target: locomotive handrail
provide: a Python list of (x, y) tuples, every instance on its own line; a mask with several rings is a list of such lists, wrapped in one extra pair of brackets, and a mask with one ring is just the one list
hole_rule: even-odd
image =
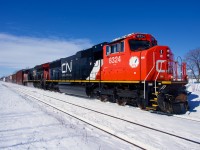
[(156, 89), (156, 82), (160, 73), (162, 69), (162, 65), (164, 61), (165, 62), (164, 60), (162, 63), (161, 61), (160, 69), (156, 77), (155, 81), (154, 85), (155, 83), (155, 94), (157, 92)]
[(186, 81), (187, 80), (186, 77), (187, 79), (186, 70), (186, 63), (184, 62), (183, 61), (180, 65), (178, 61), (171, 61), (173, 64), (173, 73), (174, 79), (172, 80), (177, 81)]
[[(177, 63), (177, 70), (179, 66), (181, 71), (180, 74), (180, 78), (182, 81), (182, 70), (183, 72), (182, 68), (183, 70), (182, 66), (183, 68), (182, 59), (180, 56), (178, 56), (176, 61)], [(178, 59), (180, 59), (180, 65), (178, 60)], [(178, 76), (177, 77), (178, 79)]]
[(145, 98), (145, 91), (146, 93), (145, 89), (147, 89), (145, 87), (146, 83), (145, 85), (147, 78), (148, 78), (150, 74), (153, 70), (155, 66), (155, 52), (153, 52), (153, 64), (154, 64), (150, 71), (147, 75), (144, 80), (144, 100)]

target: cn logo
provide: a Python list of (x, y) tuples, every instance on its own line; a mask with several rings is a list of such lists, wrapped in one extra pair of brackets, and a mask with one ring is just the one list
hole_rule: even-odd
[(136, 56), (132, 57), (131, 57), (129, 61), (129, 64), (131, 68), (137, 68), (140, 62), (139, 63), (139, 58)]
[(161, 68), (164, 66), (164, 62), (167, 60), (157, 60), (156, 63), (156, 71), (160, 73), (161, 73), (165, 72), (166, 71)]
[(62, 64), (62, 73), (72, 72), (72, 60), (69, 64), (68, 62)]

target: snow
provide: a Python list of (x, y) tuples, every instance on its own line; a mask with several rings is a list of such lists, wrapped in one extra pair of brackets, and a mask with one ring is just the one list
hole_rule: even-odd
[(186, 114), (180, 115), (169, 116), (157, 114), (141, 110), (137, 108), (128, 106), (122, 107), (112, 103), (103, 103), (98, 100), (93, 99), (81, 98), (43, 90), (30, 87), (26, 87), (3, 82), (0, 82), (0, 149), (136, 149), (138, 148), (111, 136), (93, 127), (66, 115), (39, 102), (28, 96), (16, 92), (16, 89), (23, 89), (23, 91), (30, 91), (36, 97), (45, 101), (50, 102), (58, 108), (65, 110), (70, 114), (74, 115), (88, 121), (93, 124), (105, 129), (120, 137), (124, 137), (126, 139), (147, 149), (200, 149), (200, 145), (147, 129), (112, 118), (67, 104), (63, 104), (63, 102), (56, 101), (49, 97), (44, 97), (47, 95), (92, 109), (132, 121), (140, 124), (145, 125), (190, 139), (194, 141), (200, 142), (200, 88), (199, 90), (200, 84), (194, 84), (192, 83), (187, 85), (188, 90), (192, 92), (189, 97), (190, 110)]
[(4, 86), (3, 86), (1, 82), (0, 87), (0, 149), (64, 149), (76, 150), (94, 149), (131, 149), (132, 145), (126, 143), (116, 139), (111, 136), (83, 123), (63, 114), (49, 108), (45, 106), (39, 105), (33, 101), (30, 100), (25, 97), (22, 97)]
[(192, 84), (188, 84), (187, 89), (192, 93), (189, 96), (189, 101), (190, 111), (189, 111), (184, 115), (186, 116), (190, 116), (190, 118), (199, 119), (200, 121), (200, 83), (190, 83)]

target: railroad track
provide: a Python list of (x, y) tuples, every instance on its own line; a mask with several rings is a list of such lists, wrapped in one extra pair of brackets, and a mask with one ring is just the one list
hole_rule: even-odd
[[(33, 95), (33, 91), (28, 90), (23, 88), (24, 89), (18, 90), (20, 89), (15, 89), (15, 90), (39, 101), (47, 105), (52, 107), (57, 110), (62, 112), (70, 116), (88, 124), (105, 132), (113, 136), (137, 147), (143, 149), (152, 149), (152, 147), (145, 145), (144, 144), (129, 138), (121, 134), (116, 134), (116, 132), (106, 128), (93, 122), (92, 122), (74, 114), (67, 112), (66, 111), (51, 104), (41, 99), (34, 96)], [(83, 109), (97, 113), (102, 115), (116, 119), (127, 123), (139, 126), (143, 128), (157, 132), (170, 136), (186, 141), (191, 143), (200, 145), (200, 142), (198, 141), (192, 140), (175, 134), (164, 131), (147, 126), (139, 123), (124, 119), (111, 115), (105, 113), (92, 109), (76, 104), (69, 102), (67, 102), (61, 99), (51, 96), (44, 94), (41, 95), (44, 96), (60, 102), (77, 107)], [(31, 92), (32, 94), (31, 94), (27, 92)], [(39, 94), (41, 93), (36, 93)]]
[[(182, 119), (191, 121), (198, 122), (200, 123), (200, 119), (193, 118), (189, 118), (181, 115), (171, 114), (159, 111), (149, 110), (147, 110), (151, 113), (152, 113), (160, 115), (164, 115), (173, 117)], [(77, 106), (81, 108), (83, 108), (94, 111), (98, 112), (98, 111), (84, 107), (83, 106), (68, 102), (64, 101), (60, 99), (58, 99), (54, 97), (43, 94), (43, 95), (47, 97), (52, 98), (68, 103), (72, 105)], [(78, 98), (91, 99), (85, 96), (76, 95), (72, 94), (66, 94), (65, 92), (66, 95), (78, 97)], [(26, 89), (22, 89), (30, 92), (32, 92)], [(117, 118), (118, 118), (120, 117), (115, 117)], [(130, 121), (128, 120), (127, 120), (128, 122)], [(112, 116), (114, 117), (116, 116)]]
[(74, 118), (87, 124), (104, 132), (115, 137), (116, 138), (128, 143), (134, 146), (143, 150), (150, 149), (154, 149), (153, 147), (147, 146), (137, 141), (134, 141), (134, 140), (127, 137), (121, 134), (116, 134), (115, 131), (113, 131), (102, 126), (90, 121), (85, 119), (81, 117), (68, 112), (66, 112), (66, 110), (59, 108), (38, 98), (27, 93), (20, 90), (14, 89), (14, 90), (30, 97), (40, 102), (57, 110), (72, 117), (73, 118)]

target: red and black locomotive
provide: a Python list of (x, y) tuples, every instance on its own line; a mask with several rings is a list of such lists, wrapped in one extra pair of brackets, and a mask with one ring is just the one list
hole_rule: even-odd
[[(109, 101), (116, 102), (121, 105), (129, 104), (138, 106), (143, 109), (150, 110), (159, 110), (170, 113), (182, 113), (186, 112), (188, 108), (187, 95), (184, 84), (187, 84), (186, 65), (185, 63), (179, 63), (174, 61), (174, 57), (172, 52), (168, 46), (158, 46), (155, 38), (151, 34), (134, 33), (115, 39), (107, 44), (107, 42), (101, 43), (92, 47), (78, 52), (74, 55), (69, 57), (59, 59), (55, 61), (36, 66), (33, 69), (21, 70), (22, 74), (23, 72), (21, 84), (28, 85), (31, 83), (36, 87), (63, 92), (70, 94), (100, 98), (103, 101)], [(13, 79), (16, 78), (13, 74)]]

